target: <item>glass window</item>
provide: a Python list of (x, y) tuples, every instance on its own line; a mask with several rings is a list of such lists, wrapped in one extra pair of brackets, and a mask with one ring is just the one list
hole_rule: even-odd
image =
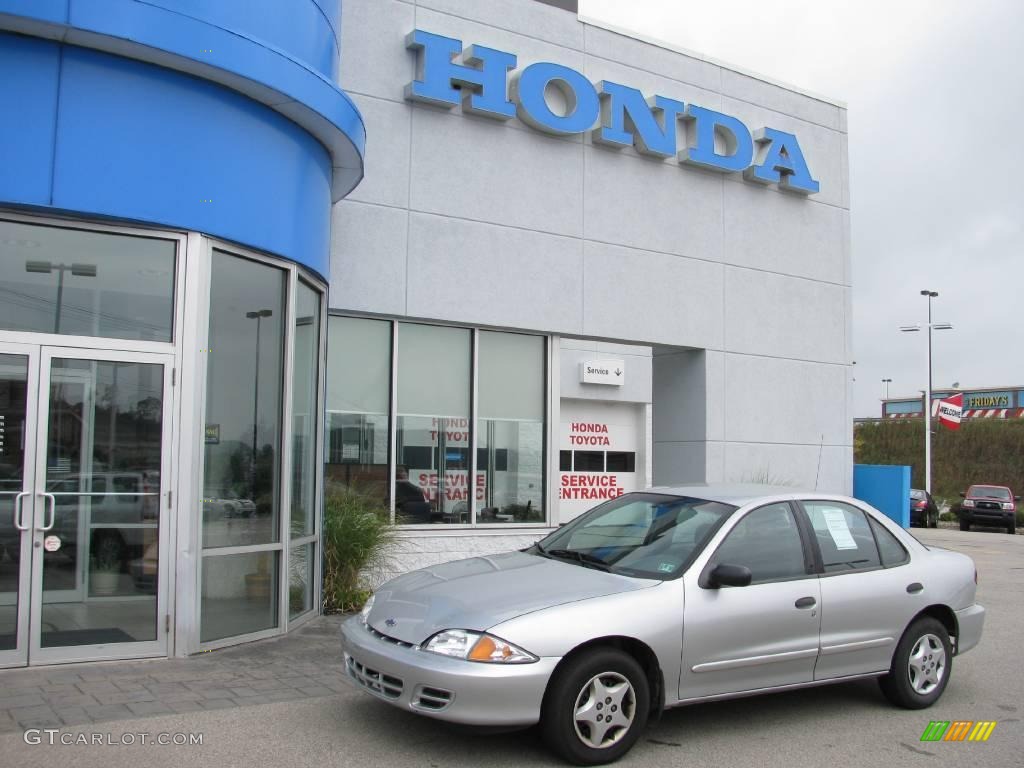
[(317, 415), (319, 411), (317, 406), (319, 377), (321, 294), (299, 280), (296, 293), (296, 321), (293, 360), (292, 389), (292, 475), (290, 522), (291, 538), (314, 535), (317, 473), (315, 463), (318, 434)]
[(480, 331), (478, 348), (478, 419), (477, 428), (478, 462), (476, 483), (477, 519), (480, 523), (543, 522), (545, 433), (545, 338), (540, 336)]
[[(329, 332), (327, 382), (328, 440), (326, 454), (326, 481), (358, 489), (385, 504), (388, 498), (389, 424), (391, 378), (391, 322), (357, 318), (331, 317), (328, 322)], [(417, 501), (423, 504), (423, 493), (418, 491)]]
[(572, 451), (566, 450), (561, 450), (559, 456), (559, 468), (561, 472), (572, 472)]
[(573, 469), (576, 472), (605, 472), (605, 456), (604, 452), (596, 451), (575, 451)]
[(777, 503), (756, 509), (746, 515), (729, 533), (710, 561), (710, 568), (723, 564), (744, 566), (750, 569), (752, 574), (752, 584), (807, 577), (805, 557), (795, 518), (787, 503)]
[(891, 567), (909, 562), (909, 554), (893, 534), (881, 524), (869, 517), (869, 521), (878, 546), (883, 567)]
[(316, 544), (310, 543), (291, 547), (289, 557), (289, 618), (294, 618), (313, 609), (314, 604), (315, 559)]
[(259, 551), (239, 554), (204, 557), (202, 566), (201, 643), (275, 628), (279, 625), (278, 602), (278, 574), (280, 559), (280, 551)]
[(879, 553), (864, 512), (845, 503), (826, 501), (805, 501), (803, 504), (810, 518), (822, 556), (825, 573), (880, 567)]
[(732, 506), (696, 498), (643, 493), (631, 493), (601, 505), (553, 533), (542, 541), (535, 553), (584, 566), (596, 567), (628, 575), (665, 579), (681, 573), (693, 558), (698, 554), (722, 521), (737, 508)]
[(144, 341), (172, 342), (176, 246), (172, 240), (94, 232), (0, 220), (0, 330), (65, 334)]
[(607, 472), (620, 473), (630, 473), (635, 472), (635, 452), (612, 452), (610, 451), (606, 453)]
[(279, 541), (280, 460), (287, 275), (283, 270), (214, 250), (212, 264), (207, 372), (203, 520), (203, 548), (261, 544)]
[[(401, 523), (468, 523), (470, 503), (468, 482), (470, 434), (471, 334), (467, 329), (403, 323), (398, 323), (397, 330), (398, 388), (397, 397), (397, 454), (405, 462), (396, 467), (396, 489), (395, 498), (396, 520)], [(424, 494), (426, 502), (417, 500), (417, 493)], [(406, 448), (418, 449), (407, 454)]]

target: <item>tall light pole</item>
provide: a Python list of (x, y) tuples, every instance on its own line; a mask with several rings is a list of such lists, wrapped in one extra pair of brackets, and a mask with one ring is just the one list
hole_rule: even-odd
[[(924, 396), (925, 453), (925, 490), (930, 494), (932, 489), (931, 476), (931, 426), (932, 372), (932, 330), (948, 330), (954, 327), (948, 323), (936, 323), (932, 321), (931, 302), (933, 298), (938, 297), (938, 292), (927, 290), (922, 290), (920, 295), (928, 297), (927, 350), (927, 377), (926, 390)], [(917, 325), (900, 327), (901, 332), (913, 332), (920, 331), (923, 326)]]
[(47, 261), (26, 261), (25, 270), (30, 273), (51, 274), (55, 269), (58, 273), (58, 278), (54, 332), (59, 335), (62, 310), (64, 279), (65, 272), (71, 272), (73, 276), (93, 277), (97, 275), (97, 265), (74, 263), (70, 265), (57, 264)]
[(892, 381), (892, 378), (884, 378), (880, 380), (883, 384), (883, 399), (888, 401), (889, 389), (889, 385)]
[(252, 450), (250, 472), (251, 492), (255, 498), (257, 444), (258, 410), (259, 382), (260, 370), (260, 340), (261, 322), (263, 318), (272, 316), (274, 312), (270, 309), (263, 309), (259, 310), (246, 312), (246, 318), (257, 320), (255, 365), (254, 388), (255, 387), (252, 438)]

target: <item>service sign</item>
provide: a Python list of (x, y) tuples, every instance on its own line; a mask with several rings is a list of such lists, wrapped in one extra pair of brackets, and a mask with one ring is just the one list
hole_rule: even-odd
[(584, 361), (580, 363), (580, 383), (622, 386), (625, 380), (625, 365), (623, 360), (619, 359)]
[[(679, 163), (724, 173), (741, 173), (746, 180), (803, 195), (819, 193), (820, 183), (813, 178), (796, 136), (768, 126), (752, 130), (736, 117), (660, 95), (648, 94), (624, 84), (604, 80), (595, 84), (575, 69), (549, 62), (537, 62), (518, 70), (517, 55), (475, 44), (463, 49), (463, 41), (418, 29), (407, 35), (407, 47), (418, 54), (418, 78), (406, 86), (406, 99), (450, 108), (461, 105), (464, 112), (503, 121), (515, 118), (537, 130), (560, 136), (590, 133), (593, 142), (614, 148), (634, 147), (638, 152), (658, 158), (675, 158)], [(558, 91), (564, 106), (552, 107), (547, 97), (550, 88)], [(684, 146), (678, 146), (677, 126), (682, 122), (687, 138)]]

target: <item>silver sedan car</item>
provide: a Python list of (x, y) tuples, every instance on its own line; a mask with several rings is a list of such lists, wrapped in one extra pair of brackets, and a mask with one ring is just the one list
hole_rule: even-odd
[(953, 657), (974, 647), (980, 640), (985, 609), (975, 602), (977, 573), (970, 557), (924, 545), (867, 504), (847, 497), (762, 487), (702, 487), (658, 488), (625, 495), (600, 505), (523, 551), (466, 559), (407, 573), (380, 587), (362, 613), (343, 624), (342, 642), (347, 673), (362, 689), (391, 704), (422, 715), (458, 723), (511, 728), (538, 724), (549, 747), (572, 763), (587, 765), (611, 762), (630, 750), (650, 717), (663, 708), (875, 676), (889, 701), (905, 708), (926, 708), (941, 696), (950, 679)]

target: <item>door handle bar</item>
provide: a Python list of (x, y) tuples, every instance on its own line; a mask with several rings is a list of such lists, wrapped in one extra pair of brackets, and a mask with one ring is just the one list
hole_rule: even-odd
[(51, 493), (42, 492), (38, 495), (45, 497), (48, 502), (47, 506), (50, 514), (49, 524), (44, 524), (39, 530), (43, 532), (49, 531), (54, 527), (55, 521), (55, 508), (56, 502), (55, 495)]
[(802, 597), (795, 601), (795, 607), (801, 609), (810, 608), (816, 605), (816, 601), (814, 597), (807, 596), (809, 597)]
[(22, 520), (23, 504), (23, 498), (33, 495), (28, 492), (21, 492), (16, 496), (13, 517), (13, 523), (16, 529), (23, 531), (29, 530), (29, 526), (24, 524)]

